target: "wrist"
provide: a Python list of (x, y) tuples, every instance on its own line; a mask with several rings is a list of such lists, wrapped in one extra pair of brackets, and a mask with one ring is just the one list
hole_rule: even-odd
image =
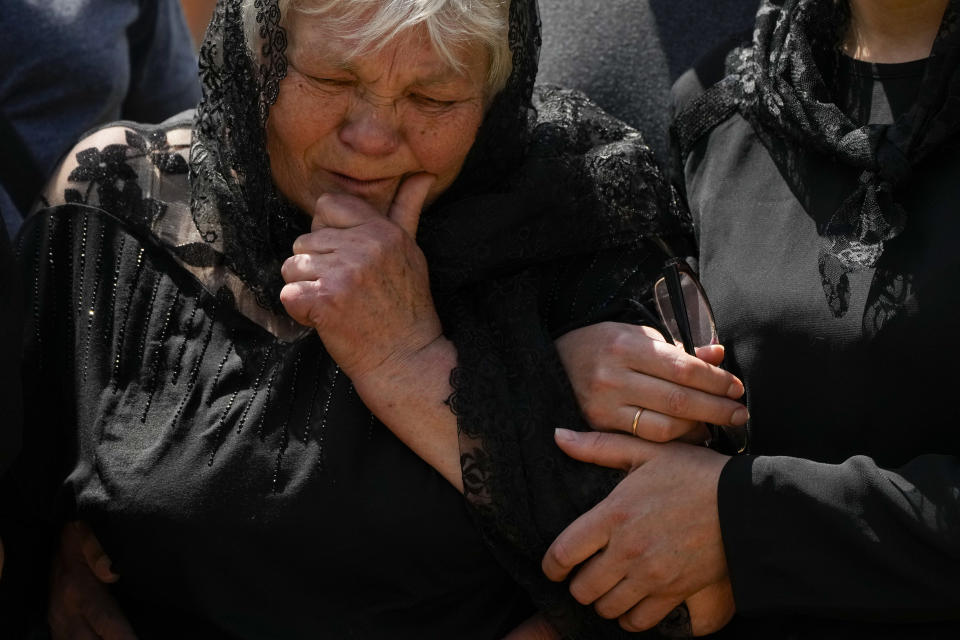
[(444, 373), (444, 380), (449, 380), (449, 374), (457, 364), (457, 356), (455, 345), (440, 332), (430, 337), (422, 337), (397, 348), (375, 366), (350, 376), (355, 388), (362, 398), (368, 393), (381, 389), (388, 385), (392, 387), (405, 380), (414, 380), (427, 378), (432, 373)]

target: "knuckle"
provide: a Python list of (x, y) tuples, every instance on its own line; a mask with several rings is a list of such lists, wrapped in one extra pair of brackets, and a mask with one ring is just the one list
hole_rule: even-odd
[(581, 604), (585, 605), (589, 605), (596, 599), (592, 589), (582, 580), (574, 579), (570, 585), (569, 590), (574, 599)]
[(634, 346), (630, 332), (621, 328), (612, 328), (607, 339), (606, 348), (607, 352), (611, 355), (618, 358), (622, 358), (630, 354)]
[(593, 394), (603, 393), (611, 389), (614, 383), (614, 378), (606, 367), (594, 367), (589, 370), (587, 374), (587, 388)]
[(285, 282), (289, 282), (293, 275), (296, 265), (296, 254), (286, 259), (281, 266), (281, 275)]
[(651, 613), (643, 608), (636, 607), (621, 617), (621, 626), (626, 630), (635, 632), (648, 630), (658, 624), (659, 620), (652, 619)]
[(364, 236), (361, 251), (366, 260), (371, 261), (381, 261), (388, 252), (387, 244), (387, 239), (381, 236), (369, 236)]
[(673, 578), (673, 574), (665, 564), (661, 562), (650, 562), (646, 569), (646, 577), (647, 583), (653, 586), (653, 590), (657, 591), (670, 584)]
[(629, 535), (621, 544), (622, 553), (627, 560), (634, 561), (643, 557), (647, 550), (647, 544), (643, 537), (636, 535)]
[(609, 620), (616, 619), (620, 614), (622, 610), (606, 600), (599, 600), (594, 606), (596, 613), (601, 617)]
[(655, 442), (665, 443), (673, 440), (675, 437), (674, 431), (672, 425), (668, 420), (651, 425), (649, 429), (645, 433), (646, 437)]
[(292, 250), (294, 254), (299, 254), (305, 252), (305, 240), (306, 236), (301, 235), (296, 238), (293, 243)]
[(689, 393), (685, 390), (681, 388), (674, 388), (667, 394), (666, 403), (668, 414), (679, 417), (684, 416), (689, 407), (690, 403)]
[(665, 339), (662, 333), (654, 327), (644, 325), (639, 327), (639, 331), (644, 335), (652, 340), (659, 342), (665, 342)]
[(555, 565), (563, 569), (567, 569), (572, 566), (573, 562), (571, 553), (569, 548), (564, 540), (558, 538), (548, 551), (548, 555), (551, 562)]
[(618, 530), (628, 523), (631, 518), (631, 514), (627, 506), (618, 500), (611, 502), (603, 514), (603, 516), (612, 530)]
[(672, 370), (673, 378), (677, 383), (684, 384), (688, 384), (692, 382), (696, 372), (695, 370), (696, 366), (695, 362), (684, 354), (677, 356), (674, 360)]

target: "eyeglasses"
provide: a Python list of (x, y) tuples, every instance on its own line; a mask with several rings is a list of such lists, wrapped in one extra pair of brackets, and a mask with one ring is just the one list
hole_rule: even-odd
[[(688, 354), (695, 356), (695, 347), (719, 344), (713, 312), (705, 292), (695, 275), (685, 261), (672, 257), (664, 267), (663, 276), (654, 284), (654, 298), (661, 319), (673, 342), (681, 345)], [(745, 428), (725, 427), (709, 424), (710, 438), (706, 443), (717, 442), (723, 432), (725, 441), (729, 442), (738, 453), (743, 453), (748, 446), (749, 434)]]
[(655, 302), (662, 321), (674, 342), (681, 345), (688, 354), (696, 356), (694, 347), (719, 344), (713, 312), (705, 292), (689, 266), (679, 258), (671, 258), (664, 267), (663, 276), (654, 285)]

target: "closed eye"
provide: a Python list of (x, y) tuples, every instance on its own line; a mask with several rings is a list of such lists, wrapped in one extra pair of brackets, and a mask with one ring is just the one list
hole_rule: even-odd
[(332, 87), (350, 87), (356, 85), (356, 80), (349, 77), (328, 77), (306, 76), (312, 81), (319, 84)]
[(449, 108), (458, 103), (458, 100), (446, 100), (432, 97), (422, 94), (415, 93), (410, 95), (411, 100), (420, 106), (430, 109), (440, 110)]

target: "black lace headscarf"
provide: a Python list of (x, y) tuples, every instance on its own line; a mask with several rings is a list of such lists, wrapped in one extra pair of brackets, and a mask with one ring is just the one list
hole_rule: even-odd
[(735, 110), (751, 121), (767, 146), (786, 140), (788, 149), (814, 149), (862, 171), (859, 182), (820, 232), (824, 239), (819, 266), (827, 299), (837, 317), (847, 310), (843, 294), (848, 288), (848, 273), (876, 266), (886, 244), (900, 234), (907, 223), (908, 214), (897, 200), (897, 187), (909, 177), (913, 167), (960, 130), (960, 0), (949, 1), (929, 59), (918, 97), (912, 107), (891, 125), (857, 124), (838, 106), (832, 79), (850, 17), (848, 0), (764, 0), (758, 11), (752, 45), (737, 50), (728, 61), (728, 76), (678, 116), (674, 129), (684, 155), (699, 136)]
[[(554, 427), (586, 428), (552, 343), (556, 336), (542, 316), (543, 277), (561, 262), (582, 260), (586, 269), (593, 254), (634, 255), (646, 238), (683, 235), (672, 194), (636, 131), (602, 113), (580, 95), (559, 89), (534, 89), (541, 33), (536, 0), (512, 0), (509, 9), (509, 40), (513, 68), (504, 89), (494, 98), (458, 179), (422, 215), (417, 239), (427, 258), (435, 302), (446, 334), (456, 345), (459, 363), (452, 376), (451, 409), (457, 414), (466, 494), (478, 526), (502, 564), (569, 637), (620, 637), (616, 623), (602, 620), (573, 600), (565, 585), (549, 583), (539, 569), (543, 552), (563, 527), (605, 495), (620, 476), (570, 460), (555, 447), (552, 437)], [(291, 252), (293, 237), (309, 229), (309, 218), (280, 195), (272, 182), (263, 128), (286, 71), (286, 36), (275, 0), (256, 0), (260, 62), (246, 55), (239, 0), (219, 0), (200, 58), (204, 97), (198, 111), (191, 157), (192, 209), (198, 230), (267, 308), (279, 310), (280, 264)], [(649, 287), (649, 280), (633, 265), (620, 281), (600, 268), (585, 297), (610, 301), (625, 287)]]

